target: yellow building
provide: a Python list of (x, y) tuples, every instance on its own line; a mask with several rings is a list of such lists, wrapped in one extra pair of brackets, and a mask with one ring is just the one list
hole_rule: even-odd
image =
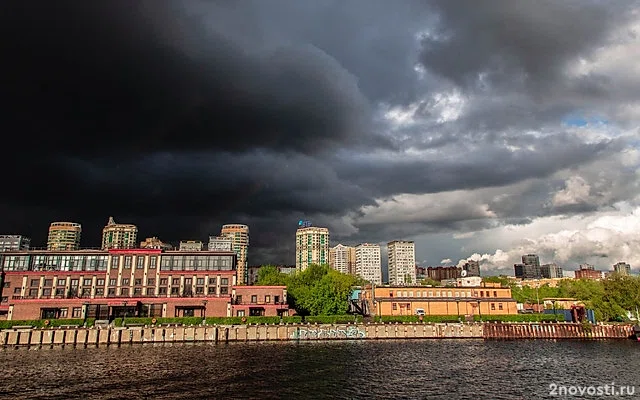
[(474, 287), (438, 287), (416, 286), (380, 286), (370, 287), (362, 292), (362, 297), (370, 301), (377, 316), (422, 315), (447, 315), (472, 316), (517, 314), (516, 301), (512, 298), (510, 289), (487, 283), (486, 286)]
[(116, 223), (113, 217), (109, 217), (107, 225), (103, 228), (102, 239), (102, 250), (115, 249), (125, 249), (136, 248), (137, 244), (137, 237), (138, 229), (136, 225), (130, 224), (122, 224)]
[(72, 222), (52, 222), (49, 228), (47, 244), (47, 249), (56, 251), (63, 250), (78, 250), (80, 246), (81, 232), (82, 231), (81, 224)]
[(230, 238), (232, 239), (233, 250), (237, 255), (237, 285), (244, 285), (248, 284), (248, 271), (247, 264), (249, 240), (249, 228), (247, 225), (237, 224), (227, 224), (222, 226), (221, 232), (220, 236)]

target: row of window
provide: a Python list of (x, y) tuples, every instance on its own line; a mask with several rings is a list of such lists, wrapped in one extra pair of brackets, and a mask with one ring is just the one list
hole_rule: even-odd
[[(107, 269), (109, 256), (105, 255), (9, 255), (3, 257), (2, 265), (5, 270), (35, 270), (48, 269), (70, 271), (82, 271), (87, 270), (102, 271)], [(233, 256), (225, 256), (203, 255), (198, 256), (170, 255), (161, 255), (161, 269), (166, 270), (233, 270)], [(148, 266), (153, 269), (157, 267), (158, 261), (158, 256), (135, 256), (127, 255), (123, 256), (113, 255), (111, 259), (111, 268), (119, 268), (122, 257), (122, 267), (128, 269), (134, 266), (139, 269), (144, 269), (148, 257)]]
[[(392, 303), (392, 310), (396, 311), (397, 309), (398, 311), (398, 306), (402, 309), (406, 308), (408, 310), (412, 309), (411, 308), (411, 303)], [(493, 311), (497, 310), (496, 309), (496, 303), (490, 303), (490, 309)], [(498, 303), (498, 310), (503, 310), (503, 303)]]
[[(395, 297), (462, 297), (472, 297), (472, 292), (470, 291), (427, 291), (416, 291), (414, 296), (414, 291), (401, 291), (399, 290), (395, 292)], [(491, 297), (498, 298), (498, 292), (493, 290), (493, 297), (491, 291), (487, 290), (482, 290), (478, 292), (480, 297)], [(389, 290), (389, 297), (394, 297), (394, 292)]]
[[(81, 279), (70, 279), (70, 287), (76, 287), (80, 286)], [(93, 282), (92, 278), (84, 278), (82, 281), (82, 286), (92, 286)], [(56, 282), (56, 286), (66, 286), (67, 278), (59, 278)], [(53, 279), (45, 279), (43, 283), (43, 287), (53, 287)], [(33, 279), (29, 282), (31, 287), (38, 287), (40, 284), (40, 279)], [(105, 286), (105, 279), (100, 278), (96, 280), (96, 286)], [(217, 277), (208, 278), (209, 285), (217, 285)], [(193, 285), (193, 278), (184, 278), (184, 285)], [(196, 285), (205, 285), (205, 278), (196, 278)], [(229, 285), (229, 278), (220, 278), (220, 285)], [(169, 281), (168, 277), (159, 279), (160, 285), (167, 285)], [(147, 278), (147, 285), (150, 286), (155, 285), (155, 278)], [(113, 278), (109, 280), (109, 286), (117, 286), (117, 279)], [(173, 278), (171, 281), (172, 285), (180, 285), (180, 278)], [(127, 278), (122, 278), (122, 285), (129, 285), (131, 279)], [(134, 279), (134, 285), (138, 286), (142, 284), (142, 279)], [(3, 287), (6, 288), (11, 288), (11, 282), (4, 282)]]
[[(65, 292), (65, 288), (55, 288), (55, 291), (50, 288), (42, 289), (42, 295), (39, 296), (39, 289), (31, 288), (28, 292), (27, 297), (32, 298), (47, 298), (54, 294), (58, 297), (91, 297), (91, 288), (75, 289), (71, 289)], [(155, 287), (149, 287), (145, 288), (139, 287), (135, 287), (132, 292), (128, 287), (119, 289), (111, 287), (106, 290), (107, 296), (128, 296), (131, 294), (134, 296), (140, 296), (144, 295), (151, 296), (155, 296)], [(193, 291), (191, 287), (185, 287), (181, 292), (179, 287), (170, 287), (172, 288), (162, 287), (158, 288), (158, 295), (161, 296), (169, 294), (176, 296), (205, 295), (205, 286), (197, 286)], [(105, 291), (104, 287), (99, 287), (95, 289), (95, 296), (105, 296)], [(225, 295), (229, 294), (229, 286), (220, 286), (220, 294)], [(210, 286), (206, 292), (208, 295), (216, 295), (216, 286)], [(21, 288), (14, 288), (14, 296), (20, 296)], [(8, 301), (8, 297), (4, 296), (2, 302)]]

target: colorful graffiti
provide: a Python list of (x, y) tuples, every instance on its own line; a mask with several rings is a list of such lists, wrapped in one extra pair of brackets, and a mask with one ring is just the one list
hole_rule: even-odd
[(353, 327), (348, 327), (344, 329), (339, 328), (333, 329), (325, 329), (321, 328), (317, 329), (310, 329), (300, 328), (291, 333), (291, 339), (349, 339), (366, 338), (366, 331)]

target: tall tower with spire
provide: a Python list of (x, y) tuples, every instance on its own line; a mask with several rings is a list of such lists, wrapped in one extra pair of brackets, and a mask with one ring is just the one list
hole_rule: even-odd
[(113, 217), (109, 217), (107, 225), (103, 228), (102, 243), (102, 250), (113, 249), (124, 249), (135, 248), (137, 244), (137, 237), (138, 229), (136, 225), (130, 224), (122, 224), (116, 223)]

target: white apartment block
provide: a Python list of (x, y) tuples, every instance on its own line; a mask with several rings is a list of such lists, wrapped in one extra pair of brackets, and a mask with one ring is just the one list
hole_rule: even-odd
[(355, 247), (355, 271), (357, 275), (365, 280), (375, 284), (382, 284), (381, 257), (381, 250), (378, 244), (363, 243)]
[(330, 249), (329, 258), (329, 264), (331, 268), (342, 273), (349, 274), (355, 273), (355, 249), (356, 248), (339, 244)]
[(416, 284), (415, 245), (413, 241), (392, 241), (387, 244), (388, 250), (388, 260), (389, 282), (390, 285), (395, 285)]
[(328, 228), (314, 227), (299, 228), (296, 232), (296, 271), (302, 271), (306, 270), (308, 266), (314, 264), (321, 265), (325, 265), (329, 263), (329, 232)]

